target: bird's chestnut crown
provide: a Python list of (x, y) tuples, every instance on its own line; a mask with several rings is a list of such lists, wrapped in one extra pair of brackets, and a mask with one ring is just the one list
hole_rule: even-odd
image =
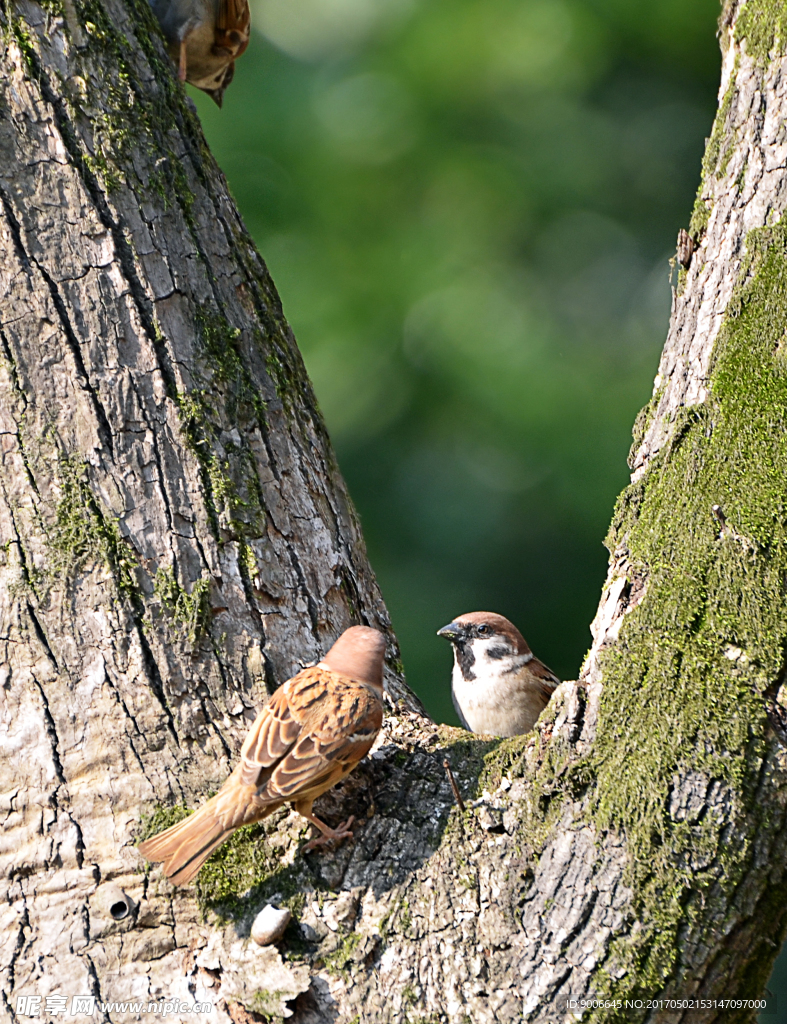
[(437, 635), (445, 637), (455, 644), (469, 643), (478, 638), (483, 639), (488, 639), (498, 634), (491, 624), (485, 622), (477, 623), (470, 623), (457, 620), (438, 630)]
[(505, 645), (509, 650), (518, 654), (530, 653), (530, 649), (518, 629), (506, 618), (496, 613), (486, 612), (475, 612), (462, 615), (437, 631), (437, 635), (447, 638), (455, 647), (462, 647), (473, 643), (476, 639), (487, 640), (495, 638), (505, 641)]

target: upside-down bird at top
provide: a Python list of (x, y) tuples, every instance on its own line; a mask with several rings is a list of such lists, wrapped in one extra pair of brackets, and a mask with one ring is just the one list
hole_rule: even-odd
[(234, 76), (235, 61), (247, 50), (250, 34), (250, 12), (248, 0), (148, 0), (166, 38), (170, 55), (177, 66), (179, 80), (185, 81), (206, 92), (221, 108), (224, 92)]
[(463, 725), (471, 731), (505, 737), (523, 734), (531, 730), (560, 681), (550, 669), (534, 656), (519, 630), (506, 617), (490, 612), (474, 612), (461, 615), (438, 631), (438, 635), (447, 638), (453, 645), (452, 700)]
[(175, 885), (189, 884), (210, 854), (240, 826), (256, 823), (287, 802), (323, 834), (303, 847), (305, 852), (330, 840), (351, 837), (352, 816), (334, 830), (313, 815), (312, 801), (346, 777), (372, 747), (383, 721), (383, 663), (386, 639), (378, 630), (356, 625), (346, 630), (316, 666), (304, 669), (277, 689), (252, 726), (242, 746), (240, 762), (218, 793), (188, 818), (140, 844), (138, 849), (147, 860), (164, 862), (164, 873)]

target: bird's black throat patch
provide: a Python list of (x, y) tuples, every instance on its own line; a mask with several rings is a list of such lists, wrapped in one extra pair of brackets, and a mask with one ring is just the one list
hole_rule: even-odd
[(468, 681), (476, 678), (473, 668), (475, 661), (475, 657), (472, 649), (472, 645), (462, 641), (454, 643), (454, 649), (457, 663), (464, 679)]

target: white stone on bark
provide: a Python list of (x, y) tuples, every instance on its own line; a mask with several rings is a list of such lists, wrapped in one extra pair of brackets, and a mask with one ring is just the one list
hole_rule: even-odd
[(279, 909), (268, 903), (255, 918), (251, 930), (251, 938), (260, 946), (272, 945), (281, 939), (292, 917), (291, 911), (286, 908)]

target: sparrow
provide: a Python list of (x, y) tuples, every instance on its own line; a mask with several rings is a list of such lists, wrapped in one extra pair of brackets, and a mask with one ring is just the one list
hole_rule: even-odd
[(372, 747), (383, 721), (383, 663), (386, 638), (376, 629), (356, 625), (346, 630), (317, 665), (305, 668), (278, 688), (255, 720), (241, 748), (240, 761), (219, 792), (189, 817), (140, 844), (138, 850), (148, 861), (164, 861), (164, 873), (175, 885), (187, 885), (196, 875), (205, 861), (238, 827), (260, 821), (287, 802), (323, 834), (303, 847), (306, 852), (327, 842), (351, 837), (352, 816), (333, 830), (312, 813), (313, 800), (347, 776)]
[(471, 731), (505, 737), (523, 734), (531, 730), (560, 681), (551, 670), (535, 657), (519, 630), (506, 617), (490, 612), (474, 612), (461, 615), (438, 631), (437, 635), (449, 639), (453, 647), (452, 697), (455, 708), (464, 727)]
[(233, 78), (236, 59), (240, 57), (248, 46), (250, 31), (250, 12), (248, 0), (148, 0), (166, 38), (170, 55), (178, 68), (178, 78), (204, 91), (221, 107), (224, 93)]

